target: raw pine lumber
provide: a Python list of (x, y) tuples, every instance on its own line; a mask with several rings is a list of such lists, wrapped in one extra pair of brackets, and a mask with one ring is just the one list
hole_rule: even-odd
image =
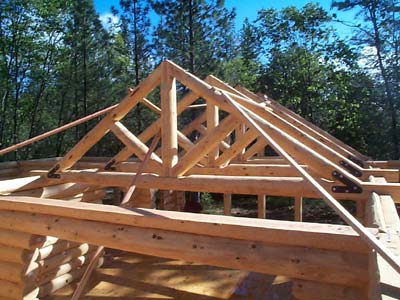
[[(44, 285), (45, 284), (56, 278), (80, 268), (87, 265), (93, 258), (95, 252), (91, 252), (91, 253), (84, 255), (83, 255), (72, 260), (71, 261), (61, 265), (54, 269), (50, 270), (49, 271), (39, 275), (36, 282), (34, 284), (38, 286)], [(100, 263), (103, 263), (103, 259), (101, 256), (100, 261)], [(102, 256), (105, 253), (101, 253)]]
[(225, 94), (225, 96), (229, 102), (233, 105), (246, 121), (262, 135), (274, 149), (276, 151), (280, 154), (310, 183), (315, 187), (329, 206), (348, 224), (354, 229), (369, 246), (375, 250), (400, 274), (400, 261), (387, 247), (377, 240), (375, 236), (373, 235), (361, 224), (332, 196), (288, 154), (287, 154), (285, 150), (268, 135), (234, 100)]
[(254, 240), (257, 236), (252, 235), (253, 241), (249, 241), (225, 238), (199, 234), (195, 235), (181, 232), (156, 229), (143, 228), (132, 226), (124, 226), (101, 222), (87, 221), (63, 217), (38, 214), (34, 216), (30, 213), (2, 211), (0, 215), (1, 226), (12, 226), (19, 230), (28, 230), (40, 234), (47, 232), (65, 239), (81, 242), (86, 241), (92, 244), (149, 255), (174, 259), (178, 259), (229, 268), (239, 269), (270, 274), (281, 274), (289, 277), (354, 286), (364, 286), (367, 281), (367, 255), (334, 251), (297, 247), (268, 244)]
[[(70, 219), (74, 219), (138, 227), (152, 229), (160, 229), (195, 234), (205, 234), (211, 236), (252, 241), (255, 237), (261, 242), (303, 247), (361, 253), (367, 254), (370, 250), (361, 239), (349, 226), (303, 223), (284, 221), (265, 220), (244, 218), (233, 218), (222, 216), (195, 214), (179, 212), (145, 209), (138, 209), (128, 210), (120, 207), (99, 205), (88, 203), (76, 203), (59, 200), (43, 199), (39, 202), (34, 198), (22, 197), (0, 197), (0, 210), (4, 222), (0, 222), (0, 227), (12, 227), (6, 221), (6, 215), (14, 215), (8, 210), (24, 212), (28, 214), (40, 214), (49, 215), (63, 217)], [(35, 229), (32, 228), (21, 226), (26, 230)], [(377, 230), (370, 230), (375, 234)], [(92, 226), (89, 230), (95, 231)], [(31, 216), (33, 220), (35, 216)]]
[(218, 145), (220, 140), (231, 132), (238, 124), (236, 120), (230, 116), (228, 116), (222, 120), (220, 124), (209, 132), (207, 132), (207, 135), (198, 142), (195, 147), (188, 151), (179, 161), (176, 165), (173, 170), (173, 174), (176, 176), (180, 176), (184, 174), (191, 168), (203, 157)]
[(368, 299), (365, 289), (324, 283), (310, 281), (300, 280), (295, 280), (293, 284), (293, 295), (296, 299), (301, 300), (355, 300)]
[[(211, 103), (207, 103), (206, 109), (207, 119), (207, 131), (209, 132), (218, 126), (219, 122), (219, 110), (217, 106)], [(219, 155), (219, 147), (217, 146), (208, 153), (209, 166), (214, 166), (215, 162)]]
[(72, 248), (76, 248), (80, 246), (80, 244), (79, 243), (63, 240), (61, 240), (56, 243), (52, 245), (48, 245), (48, 246), (37, 249), (38, 254), (37, 256), (37, 260), (40, 261), (56, 255), (68, 250)]
[(178, 161), (178, 154), (177, 117), (178, 116), (177, 111), (176, 86), (176, 81), (171, 71), (170, 65), (164, 62), (161, 65), (161, 85), (160, 89), (161, 97), (161, 108), (162, 112), (161, 116), (162, 154), (164, 175), (168, 176), (171, 175), (171, 171)]
[(49, 243), (54, 243), (53, 239), (46, 238), (45, 236), (35, 235), (30, 234), (30, 233), (14, 231), (13, 229), (8, 230), (6, 229), (0, 229), (0, 245), (8, 246), (32, 250), (45, 245)]
[(7, 262), (0, 261), (0, 280), (4, 280), (16, 283), (26, 283), (30, 281), (35, 280), (38, 275), (38, 267), (37, 263), (33, 262), (26, 265), (22, 265), (17, 263)]
[(263, 219), (267, 218), (266, 217), (266, 195), (262, 194), (259, 194), (258, 196), (257, 194), (258, 218)]
[(0, 156), (23, 147), (51, 136), (83, 123), (107, 113), (114, 109), (117, 105), (118, 104), (111, 106), (82, 118), (74, 121), (62, 126), (55, 129), (42, 134), (22, 142), (0, 150)]
[[(100, 259), (104, 252), (104, 246), (99, 246), (96, 250), (87, 267), (84, 272), (82, 277), (71, 299), (72, 300), (78, 300), (84, 289), (95, 267), (97, 266)], [(139, 170), (137, 174), (133, 178), (128, 190), (121, 202), (121, 207), (127, 207), (132, 199), (134, 193), (136, 188), (136, 180), (141, 174), (147, 161), (150, 159), (158, 143), (160, 138), (158, 133), (154, 138), (151, 145), (142, 161), (141, 165), (139, 166)]]
[(4, 245), (0, 245), (0, 260), (4, 262), (9, 262), (18, 264), (22, 265), (26, 264), (31, 261), (35, 261), (39, 255), (39, 251), (35, 250), (30, 250), (22, 248)]
[(224, 208), (224, 214), (225, 216), (229, 216), (231, 215), (232, 203), (232, 194), (223, 194)]
[(294, 200), (294, 220), (300, 222), (302, 222), (303, 212), (303, 198), (301, 197), (295, 197)]
[(23, 284), (18, 284), (8, 281), (4, 280), (0, 280), (0, 297), (4, 297), (16, 300), (37, 300), (38, 292), (39, 294), (39, 289), (34, 287), (33, 291), (31, 288), (25, 288)]
[(158, 67), (143, 81), (132, 91), (111, 111), (91, 130), (61, 159), (53, 169), (57, 172), (62, 172), (69, 168), (73, 165), (94, 145), (110, 130), (110, 125), (115, 122), (121, 120), (138, 102), (155, 88), (160, 81), (160, 67)]
[[(143, 160), (149, 148), (138, 138), (127, 129), (123, 124), (119, 122), (115, 122), (115, 123), (111, 125), (111, 130), (127, 147), (131, 149), (134, 154), (140, 159)], [(152, 152), (150, 159), (155, 161), (159, 167), (161, 167), (162, 159)]]
[(88, 245), (87, 243), (84, 243), (79, 246), (75, 248), (70, 248), (63, 252), (53, 256), (44, 259), (37, 262), (39, 270), (39, 274), (45, 273), (58, 267), (63, 264), (67, 263), (76, 258), (91, 252), (93, 252), (96, 247), (92, 245)]

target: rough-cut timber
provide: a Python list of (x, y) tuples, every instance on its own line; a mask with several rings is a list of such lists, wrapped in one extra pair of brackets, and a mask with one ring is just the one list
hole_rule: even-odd
[[(49, 296), (58, 289), (90, 272), (92, 266), (97, 266), (98, 253), (94, 251), (105, 246), (127, 251), (229, 268), (286, 276), (293, 279), (293, 296), (298, 299), (394, 299), (394, 291), (398, 290), (400, 224), (395, 205), (400, 202), (399, 161), (378, 162), (370, 159), (265, 95), (255, 94), (240, 86), (234, 88), (211, 75), (202, 80), (169, 61), (164, 61), (119, 103), (94, 114), (0, 151), (0, 155), (15, 150), (104, 114), (104, 118), (62, 157), (23, 162), (7, 162), (0, 165), (0, 296), (15, 299), (36, 299)], [(322, 198), (349, 226), (301, 223), (305, 203)], [(156, 210), (152, 208), (170, 210), (197, 209), (193, 195), (184, 192), (210, 192), (223, 194), (225, 217)], [(295, 222), (265, 220), (269, 196), (285, 196), (293, 198)], [(231, 218), (233, 194), (253, 195), (257, 199), (258, 219)], [(91, 158), (83, 156), (109, 131), (122, 142), (123, 146), (113, 157)], [(159, 117), (142, 132), (137, 132), (125, 126), (124, 119), (140, 103)], [(197, 110), (195, 119), (182, 124), (180, 117), (188, 109)], [(355, 201), (356, 217), (349, 213), (338, 200)], [(160, 87), (160, 99), (154, 102), (152, 91)], [(75, 300), (86, 287), (84, 279), (75, 294)], [(103, 201), (119, 205), (129, 207), (102, 206)], [(266, 156), (271, 147), (279, 156)]]

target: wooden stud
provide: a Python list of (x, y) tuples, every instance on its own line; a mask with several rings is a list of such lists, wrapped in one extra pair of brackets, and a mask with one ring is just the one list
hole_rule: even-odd
[(216, 167), (217, 166), (224, 166), (228, 164), (233, 158), (241, 154), (246, 146), (252, 142), (257, 137), (258, 133), (254, 130), (250, 129), (239, 137), (231, 147), (224, 152), (215, 162)]
[(303, 216), (303, 198), (301, 197), (295, 197), (294, 200), (294, 220), (298, 222), (302, 222)]
[[(119, 122), (115, 122), (115, 123), (111, 125), (111, 131), (135, 154), (137, 155), (139, 159), (143, 160), (147, 153), (149, 149), (146, 145), (126, 128), (123, 124)], [(162, 160), (155, 153), (151, 153), (150, 159), (154, 161), (158, 165), (159, 169), (162, 165)]]
[(224, 193), (223, 195), (224, 207), (224, 215), (229, 216), (231, 215), (232, 203), (232, 194), (228, 194)]
[(180, 160), (178, 164), (174, 167), (173, 174), (176, 176), (180, 176), (186, 173), (190, 169), (206, 154), (217, 145), (219, 144), (219, 140), (233, 130), (237, 124), (234, 118), (227, 116), (220, 124), (211, 131), (197, 143), (195, 147), (188, 151)]
[[(211, 132), (213, 130), (218, 126), (219, 122), (219, 110), (217, 106), (211, 103), (207, 103), (207, 108), (206, 112), (207, 116), (207, 132)], [(215, 146), (208, 154), (208, 158), (209, 166), (215, 166), (215, 162), (219, 155), (219, 148)]]
[(177, 114), (176, 86), (176, 82), (168, 63), (162, 62), (161, 89), (161, 107), (162, 113), (161, 118), (162, 152), (162, 156), (164, 172), (164, 175), (168, 176), (172, 175), (172, 169), (176, 164), (178, 160)]
[(258, 218), (263, 219), (267, 218), (266, 217), (266, 195), (262, 194), (258, 194), (260, 195), (257, 195), (258, 213)]

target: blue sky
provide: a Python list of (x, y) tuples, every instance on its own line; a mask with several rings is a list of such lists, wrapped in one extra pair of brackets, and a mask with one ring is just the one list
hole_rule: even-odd
[[(257, 16), (257, 12), (263, 8), (270, 8), (281, 9), (288, 6), (295, 6), (300, 8), (309, 2), (314, 2), (318, 3), (331, 14), (336, 13), (339, 19), (347, 21), (354, 21), (354, 12), (346, 12), (331, 10), (331, 0), (315, 1), (305, 0), (283, 1), (269, 0), (271, 1), (263, 0), (225, 0), (225, 6), (228, 8), (236, 7), (236, 29), (240, 29), (245, 18), (247, 18), (251, 21), (255, 20)], [(95, 7), (100, 16), (110, 16), (110, 7), (114, 6), (118, 7), (119, 0), (94, 0)], [(341, 36), (344, 37), (350, 33), (350, 29), (345, 26), (336, 23), (334, 25)]]

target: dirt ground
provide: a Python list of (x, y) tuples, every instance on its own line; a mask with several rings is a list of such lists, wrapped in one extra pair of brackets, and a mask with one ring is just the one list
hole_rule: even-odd
[[(111, 250), (107, 250), (106, 258), (103, 266), (94, 273), (81, 300), (103, 300), (107, 299), (124, 300), (154, 300), (163, 299), (186, 300), (209, 300), (213, 299), (226, 300), (260, 300), (291, 300), (291, 282), (288, 278), (280, 276), (272, 276), (250, 272), (213, 267), (187, 262), (160, 258)], [(76, 284), (72, 284), (58, 292), (49, 299), (56, 300), (69, 300)]]

